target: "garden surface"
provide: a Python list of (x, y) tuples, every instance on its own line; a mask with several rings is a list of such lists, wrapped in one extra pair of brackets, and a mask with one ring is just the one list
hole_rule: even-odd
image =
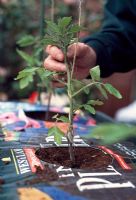
[[(77, 114), (74, 119), (74, 124), (75, 134), (74, 143), (75, 147), (91, 149), (92, 154), (91, 168), (81, 169), (77, 167), (73, 168), (60, 165), (51, 164), (46, 162), (39, 156), (39, 152), (47, 151), (51, 148), (57, 147), (57, 144), (54, 143), (53, 136), (47, 137), (48, 128), (52, 126), (53, 122), (45, 122), (44, 120), (31, 118), (31, 113), (37, 113), (44, 112), (47, 108), (38, 104), (32, 104), (17, 102), (0, 102), (0, 122), (1, 126), (0, 133), (0, 200), (23, 200), (27, 199), (38, 200), (50, 199), (59, 200), (99, 200), (97, 199), (106, 200), (136, 200), (136, 145), (131, 141), (125, 141), (121, 143), (117, 143), (110, 146), (102, 146), (98, 145), (97, 140), (90, 140), (83, 139), (85, 135), (93, 129), (93, 127), (97, 125), (97, 120), (90, 116), (80, 116)], [(60, 108), (52, 107), (51, 110), (57, 112), (64, 113), (64, 107)], [(60, 147), (65, 148), (68, 146), (65, 137)], [(59, 124), (60, 128), (64, 130), (66, 129), (66, 124)]]

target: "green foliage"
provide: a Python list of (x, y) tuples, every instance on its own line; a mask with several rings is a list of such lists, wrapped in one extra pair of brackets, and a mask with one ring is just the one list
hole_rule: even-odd
[(70, 17), (64, 17), (60, 19), (58, 19), (57, 23), (50, 21), (46, 21), (47, 25), (46, 34), (43, 40), (42, 39), (42, 44), (47, 45), (54, 45), (60, 48), (64, 51), (66, 51), (67, 47), (74, 42), (75, 34), (79, 32), (81, 29), (81, 27), (76, 24), (77, 25), (72, 24), (72, 18)]
[(36, 59), (32, 56), (31, 56), (25, 52), (20, 50), (17, 50), (17, 53), (27, 62), (28, 66), (32, 66), (36, 64)]
[(37, 67), (30, 67), (32, 68), (29, 67), (19, 72), (18, 76), (14, 79), (16, 80), (20, 80), (19, 85), (20, 83), (20, 88), (22, 89), (26, 87), (32, 82), (33, 82), (33, 77), (38, 69)]
[(37, 72), (42, 82), (44, 82), (45, 80), (45, 82), (50, 79), (50, 77), (55, 73), (48, 70), (44, 69), (46, 68), (40, 67), (37, 69)]
[(97, 87), (95, 88), (99, 88), (98, 89), (101, 93), (104, 98), (107, 99), (108, 99), (108, 96), (106, 91), (100, 83), (99, 83), (95, 85)]
[(69, 121), (68, 117), (63, 116), (59, 116), (61, 117), (57, 118), (58, 120), (65, 123), (69, 123)]
[(99, 106), (105, 104), (103, 102), (97, 99), (98, 100), (90, 100), (86, 103), (89, 104), (91, 104), (93, 106), (98, 105)]
[(90, 106), (92, 105), (85, 104), (87, 105), (83, 105), (84, 109), (92, 114), (95, 114), (96, 113), (94, 107)]
[(92, 114), (95, 114), (96, 112), (94, 106), (98, 106), (103, 105), (103, 102), (99, 100), (90, 100), (85, 104), (84, 104), (80, 105), (82, 104), (78, 105), (79, 104), (74, 105), (74, 109), (75, 111), (79, 109), (83, 109), (83, 108), (88, 112)]
[(103, 105), (103, 102), (99, 100), (89, 100), (84, 106), (83, 104), (84, 109), (92, 114), (95, 114), (96, 112), (94, 108), (94, 106), (98, 105), (97, 106)]
[(100, 68), (101, 67), (97, 66), (91, 69), (90, 70), (90, 74), (93, 81), (100, 81)]
[(30, 83), (34, 81), (34, 76), (39, 76), (39, 77), (41, 81), (41, 83), (43, 83), (45, 87), (45, 83), (47, 87), (48, 83), (49, 82), (51, 81), (50, 78), (53, 73), (54, 72), (51, 72), (47, 70), (46, 70), (42, 67), (28, 67), (24, 69), (25, 70), (20, 71), (16, 78), (15, 79), (15, 80), (19, 80), (19, 84), (21, 89), (22, 89), (29, 86)]
[[(87, 103), (80, 105), (74, 104), (74, 98), (80, 94), (80, 92), (88, 93), (90, 88), (95, 86), (99, 89), (101, 93), (104, 98), (108, 99), (108, 93), (113, 95), (118, 98), (121, 98), (121, 94), (111, 85), (107, 83), (105, 84), (101, 81), (100, 74), (100, 68), (98, 65), (90, 70), (90, 74), (92, 79), (89, 83), (86, 84), (82, 81), (77, 80), (72, 78), (73, 69), (73, 65), (69, 64), (67, 60), (67, 49), (69, 45), (75, 42), (75, 37), (81, 29), (81, 27), (72, 23), (72, 17), (63, 17), (65, 18), (58, 19), (57, 23), (51, 21), (47, 21), (47, 26), (46, 33), (43, 39), (36, 42), (33, 37), (27, 36), (18, 43), (23, 46), (32, 45), (34, 49), (40, 49), (46, 45), (55, 45), (63, 51), (65, 60), (65, 64), (67, 68), (67, 82), (65, 82), (66, 87), (70, 105), (69, 117), (62, 116), (60, 117), (57, 115), (52, 118), (56, 118), (56, 124), (54, 127), (50, 128), (48, 132), (48, 136), (54, 135), (54, 139), (57, 144), (61, 144), (62, 140), (62, 137), (64, 137), (64, 133), (57, 127), (57, 122), (61, 121), (69, 124), (67, 134), (67, 138), (70, 145), (71, 146), (73, 142), (73, 115), (77, 108), (83, 109), (92, 114), (95, 114), (95, 106), (103, 105), (103, 102), (99, 100), (95, 100), (91, 99)], [(41, 78), (39, 79), (44, 83), (52, 79), (52, 75), (55, 73), (44, 69), (39, 59), (37, 51), (33, 51), (34, 53), (30, 55), (20, 50), (18, 50), (19, 55), (23, 58), (29, 68), (22, 70), (19, 74), (16, 79), (20, 80), (20, 84), (21, 88), (23, 88), (30, 84), (34, 80), (34, 76), (37, 75)], [(79, 85), (76, 88), (75, 85)]]
[(19, 80), (19, 84), (21, 89), (23, 89), (27, 87), (33, 82), (37, 79), (38, 79), (38, 85), (36, 86), (41, 86), (46, 88), (48, 92), (49, 86), (49, 84), (51, 80), (50, 78), (54, 72), (51, 72), (45, 69), (42, 65), (43, 61), (41, 60), (40, 59), (40, 54), (42, 50), (43, 52), (43, 48), (41, 45), (40, 40), (38, 37), (34, 37), (31, 35), (27, 35), (25, 36), (24, 36), (17, 42), (20, 46), (21, 47), (31, 46), (31, 55), (27, 53), (24, 51), (17, 49), (17, 52), (20, 56), (25, 62), (26, 68), (19, 72), (15, 80)]
[(20, 88), (23, 89), (28, 86), (30, 82), (33, 82), (33, 76), (32, 75), (28, 75), (26, 76), (20, 80)]
[(48, 132), (48, 136), (54, 136), (54, 141), (59, 145), (60, 145), (62, 141), (62, 137), (64, 137), (64, 133), (56, 126), (54, 126), (50, 128)]
[(118, 90), (111, 85), (112, 84), (107, 83), (105, 84), (104, 85), (105, 89), (111, 94), (119, 99), (123, 98), (122, 97)]
[(60, 121), (65, 123), (69, 123), (69, 121), (68, 117), (67, 117), (63, 115), (59, 116), (58, 112), (57, 114), (52, 117), (52, 118), (56, 120), (56, 122)]
[(4, 68), (8, 73), (9, 71), (8, 76), (4, 76), (3, 79), (4, 79), (3, 84), (0, 85), (0, 91), (3, 91), (7, 96), (9, 100), (24, 98), (28, 97), (29, 93), (33, 91), (34, 87), (29, 87), (24, 91), (20, 92), (20, 88), (18, 87), (17, 82), (14, 81), (14, 78), (17, 73), (17, 72), (21, 70), (22, 63), (22, 59), (17, 55), (16, 48), (19, 45), (15, 43), (19, 38), (26, 34), (36, 34), (39, 25), (39, 21), (38, 16), (40, 14), (35, 12), (36, 6), (36, 1), (30, 0), (11, 0), (9, 1), (0, 1), (0, 30), (1, 28), (0, 35), (0, 66), (4, 67)]
[[(81, 88), (85, 86), (85, 82), (84, 84), (81, 80), (72, 79), (71, 81), (71, 85), (72, 91), (73, 93), (80, 89)], [(83, 91), (87, 93), (87, 89), (86, 89)]]
[(21, 38), (21, 39), (17, 41), (17, 44), (21, 47), (25, 47), (35, 44), (36, 40), (36, 38), (34, 36), (30, 35), (25, 35), (25, 36)]
[(100, 124), (93, 129), (90, 134), (87, 135), (87, 138), (93, 138), (100, 139), (100, 142), (103, 144), (110, 144), (114, 143), (127, 139), (131, 137), (136, 137), (136, 126), (124, 124), (122, 123), (118, 124), (110, 123), (102, 123), (104, 124)]
[[(60, 117), (61, 118), (56, 117), (56, 121), (60, 121), (67, 122), (69, 123), (68, 138), (72, 138), (68, 141), (72, 143), (73, 133), (72, 129), (73, 124), (72, 123), (73, 119), (73, 114), (78, 108), (83, 109), (92, 114), (95, 114), (95, 110), (94, 106), (102, 105), (104, 103), (98, 100), (89, 100), (86, 104), (80, 105), (74, 104), (73, 101), (74, 98), (79, 95), (80, 92), (83, 92), (88, 93), (90, 88), (93, 86), (97, 87), (100, 91), (103, 97), (107, 99), (108, 99), (108, 97), (107, 93), (109, 93), (117, 97), (117, 98), (121, 98), (121, 94), (113, 87), (109, 84), (105, 84), (101, 82), (100, 73), (100, 67), (98, 66), (95, 67), (90, 70), (90, 73), (92, 80), (90, 80), (90, 83), (86, 84), (82, 81), (76, 80), (77, 79), (72, 79), (72, 75), (73, 67), (68, 62), (66, 58), (67, 50), (68, 46), (75, 41), (75, 37), (76, 35), (81, 29), (82, 28), (77, 25), (73, 25), (72, 22), (72, 18), (70, 17), (65, 17), (63, 18), (58, 20), (57, 23), (49, 21), (47, 21), (47, 27), (46, 34), (42, 42), (44, 45), (48, 45), (48, 44), (57, 46), (59, 48), (64, 52), (65, 62), (66, 67), (67, 65), (67, 75), (68, 79), (66, 83), (67, 91), (70, 101), (70, 105), (69, 120), (68, 118)], [(74, 87), (77, 86), (78, 84), (78, 87)], [(56, 138), (55, 136), (54, 139)]]

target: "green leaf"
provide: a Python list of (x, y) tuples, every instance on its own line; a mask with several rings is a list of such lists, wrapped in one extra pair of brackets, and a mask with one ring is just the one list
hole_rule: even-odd
[(60, 122), (61, 121), (67, 123), (69, 123), (69, 121), (68, 117), (62, 116), (58, 118)]
[(95, 114), (95, 109), (90, 105), (83, 105), (83, 106), (85, 109), (86, 110), (90, 112), (91, 114)]
[[(59, 28), (58, 28), (57, 24), (51, 21), (46, 21), (47, 25), (47, 31), (49, 31), (50, 31), (50, 34), (60, 34)], [(48, 32), (48, 33), (49, 33), (49, 32)]]
[(44, 77), (48, 77), (53, 75), (55, 73), (50, 71), (45, 69), (46, 68), (41, 67), (37, 70), (39, 74), (42, 78), (42, 75)]
[(90, 74), (92, 78), (93, 81), (100, 81), (100, 67), (99, 66), (95, 66), (97, 67), (92, 67), (94, 68), (90, 69)]
[(86, 85), (81, 81), (76, 79), (72, 79), (72, 84), (75, 85), (79, 86), (80, 87)]
[(102, 101), (98, 100), (90, 100), (86, 103), (89, 104), (93, 105), (91, 106), (99, 105), (99, 106), (104, 104)]
[(74, 84), (78, 85), (82, 85), (80, 86), (85, 85), (82, 81), (76, 79), (72, 79), (72, 84), (76, 85)]
[[(34, 51), (34, 56), (39, 58), (39, 57), (41, 53), (42, 52), (43, 52), (44, 47), (41, 47), (39, 46), (35, 48)], [(45, 46), (45, 45), (44, 44), (44, 46)]]
[(74, 33), (78, 33), (81, 29), (82, 28), (78, 25), (72, 25), (69, 30), (68, 34)]
[(51, 127), (48, 131), (48, 136), (54, 135), (55, 133), (56, 127), (54, 126), (55, 127)]
[(72, 22), (72, 17), (64, 17), (58, 20), (58, 25), (60, 29), (65, 29), (69, 24), (70, 26), (71, 20)]
[(17, 44), (21, 46), (19, 47), (24, 47), (29, 46), (34, 44), (36, 40), (35, 37), (34, 37), (31, 35), (25, 35), (25, 36), (21, 38), (21, 39), (17, 41)]
[(72, 79), (72, 83), (71, 86), (73, 93), (85, 86), (85, 85), (86, 84), (81, 81), (80, 80)]
[(45, 35), (45, 37), (41, 42), (42, 44), (48, 46), (46, 45), (51, 45), (58, 46), (58, 42), (55, 40), (54, 39), (54, 38), (49, 37), (51, 36)]
[(26, 77), (30, 75), (34, 75), (36, 70), (39, 68), (35, 67), (32, 67), (34, 68), (27, 68), (21, 71), (20, 71), (18, 75), (15, 79), (16, 80)]
[(111, 94), (119, 99), (123, 98), (122, 97), (122, 96), (119, 91), (110, 84), (109, 83), (105, 83), (107, 84), (104, 84), (105, 89)]
[(55, 23), (51, 21), (47, 21), (47, 28), (45, 37), (43, 41), (41, 42), (45, 45), (54, 45), (58, 47), (63, 51), (73, 42), (71, 42), (74, 38), (74, 34), (80, 30), (80, 27), (77, 25), (71, 25), (72, 19), (71, 17), (64, 17), (60, 19), (59, 19), (57, 23)]
[(108, 99), (107, 93), (105, 89), (99, 84), (94, 85), (97, 87), (105, 99)]
[(82, 90), (86, 93), (84, 94), (89, 94), (90, 90), (88, 86), (87, 88), (85, 88)]
[(80, 105), (76, 103), (76, 104), (73, 105), (73, 108), (74, 112), (78, 110), (79, 109), (83, 108), (84, 107), (84, 103), (83, 105)]
[(21, 79), (20, 80), (19, 85), (20, 83), (20, 88), (23, 89), (29, 85), (29, 83), (33, 81), (33, 77), (34, 76), (30, 75), (28, 76), (27, 76)]
[(54, 135), (54, 140), (59, 146), (62, 142), (62, 137), (64, 137), (65, 136), (63, 132), (56, 126), (52, 127), (48, 130), (48, 136)]
[(59, 145), (62, 143), (62, 137), (64, 137), (64, 133), (57, 127), (56, 126), (56, 131), (54, 137), (55, 142)]
[(50, 71), (49, 71), (42, 67), (40, 67), (37, 71), (37, 72), (39, 76), (43, 83), (44, 81), (46, 84), (46, 85), (51, 81), (52, 75), (55, 73)]
[(115, 143), (128, 138), (132, 136), (135, 136), (136, 138), (136, 127), (134, 126), (130, 126), (129, 124), (129, 126), (125, 124), (117, 124), (109, 123), (106, 123), (99, 125), (94, 128), (93, 131), (86, 137), (91, 137), (103, 140), (101, 142), (105, 144), (110, 144)]
[(32, 73), (38, 70), (40, 68), (36, 67), (30, 67), (26, 68), (20, 72), (31, 73)]
[(18, 80), (27, 76), (29, 74), (22, 72), (24, 71), (20, 71), (16, 78), (14, 79), (17, 80)]
[(17, 49), (17, 53), (31, 66), (33, 66), (35, 63), (35, 59), (31, 56), (23, 51)]

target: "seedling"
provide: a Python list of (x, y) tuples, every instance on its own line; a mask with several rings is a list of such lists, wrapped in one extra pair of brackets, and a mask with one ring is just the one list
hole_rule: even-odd
[[(48, 136), (54, 135), (54, 140), (57, 144), (61, 144), (62, 140), (62, 137), (66, 136), (68, 142), (69, 148), (69, 153), (72, 164), (74, 167), (75, 161), (73, 140), (74, 136), (73, 121), (73, 117), (75, 113), (78, 109), (83, 109), (91, 113), (91, 114), (95, 114), (95, 110), (94, 105), (103, 105), (103, 102), (99, 100), (95, 100), (91, 99), (85, 104), (81, 104), (77, 105), (77, 104), (74, 100), (76, 96), (77, 96), (82, 92), (88, 93), (88, 90), (92, 87), (96, 87), (101, 93), (106, 100), (108, 97), (107, 93), (109, 93), (120, 99), (121, 95), (111, 84), (102, 82), (100, 76), (100, 70), (99, 66), (93, 67), (95, 68), (90, 69), (90, 75), (91, 79), (90, 79), (89, 83), (85, 84), (84, 81), (81, 81), (74, 78), (73, 77), (74, 66), (76, 57), (76, 52), (72, 63), (69, 63), (67, 56), (68, 46), (74, 43), (78, 43), (78, 35), (82, 27), (78, 24), (72, 24), (72, 17), (63, 17), (65, 18), (58, 19), (57, 23), (50, 21), (46, 21), (47, 24), (46, 33), (43, 39), (37, 38), (32, 37), (34, 36), (28, 36), (19, 41), (19, 44), (22, 46), (33, 45), (33, 51), (32, 55), (29, 55), (25, 52), (18, 50), (19, 55), (25, 60), (27, 64), (25, 69), (20, 72), (16, 79), (20, 81), (20, 87), (23, 88), (30, 84), (34, 81), (34, 76), (37, 75), (39, 76), (42, 83), (47, 85), (48, 81), (50, 82), (56, 73), (57, 72), (51, 72), (45, 69), (42, 65), (42, 61), (39, 61), (39, 54), (42, 49), (47, 45), (54, 45), (61, 49), (64, 54), (64, 62), (66, 66), (66, 73), (67, 79), (65, 80), (60, 79), (56, 78), (57, 81), (63, 84), (66, 88), (67, 93), (69, 100), (69, 113), (68, 117), (62, 116), (61, 117), (55, 116), (56, 120), (56, 125), (49, 129)], [(58, 121), (68, 123), (68, 129), (66, 134), (56, 126)], [(80, 86), (78, 90), (75, 89), (75, 84)]]
[[(58, 82), (60, 82), (66, 87), (67, 93), (69, 100), (69, 114), (68, 118), (61, 116), (60, 119), (57, 115), (56, 120), (58, 121), (67, 122), (68, 124), (68, 128), (66, 136), (69, 146), (69, 150), (70, 158), (74, 166), (75, 160), (73, 144), (74, 133), (73, 124), (73, 117), (76, 110), (80, 109), (84, 109), (88, 111), (92, 114), (95, 114), (95, 110), (94, 106), (97, 105), (102, 105), (103, 103), (102, 101), (98, 100), (89, 100), (86, 104), (78, 105), (74, 102), (74, 98), (81, 92), (83, 92), (88, 93), (88, 89), (92, 87), (96, 87), (107, 100), (108, 96), (107, 93), (109, 93), (120, 99), (121, 95), (111, 84), (102, 82), (100, 76), (100, 70), (99, 66), (93, 67), (95, 68), (90, 69), (90, 74), (91, 78), (90, 83), (86, 84), (82, 81), (76, 80), (73, 76), (74, 64), (74, 60), (73, 63), (69, 63), (67, 56), (68, 46), (74, 43), (77, 43), (78, 39), (77, 40), (77, 35), (81, 29), (81, 28), (78, 24), (74, 25), (72, 22), (72, 18), (70, 17), (63, 17), (65, 18), (58, 19), (57, 23), (51, 22), (52, 21), (47, 21), (47, 29), (46, 34), (42, 42), (45, 45), (54, 45), (61, 49), (64, 54), (64, 62), (66, 66), (66, 70), (67, 80), (65, 81), (57, 79)], [(62, 138), (64, 134), (57, 126), (57, 122), (55, 126), (48, 130), (48, 136), (54, 135), (54, 139), (56, 143), (61, 144)], [(80, 89), (76, 92), (74, 85), (76, 82), (79, 86), (80, 84)]]

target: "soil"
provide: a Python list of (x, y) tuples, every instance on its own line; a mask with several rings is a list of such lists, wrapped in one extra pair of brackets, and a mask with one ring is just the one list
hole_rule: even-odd
[(101, 150), (97, 148), (91, 147), (74, 147), (75, 156), (76, 164), (73, 165), (70, 160), (69, 155), (68, 148), (66, 147), (51, 147), (47, 148), (41, 148), (36, 151), (36, 155), (39, 159), (48, 163), (59, 165), (61, 165), (67, 167), (82, 169), (101, 169), (105, 168), (110, 164), (112, 163), (112, 158), (110, 155), (106, 154)]

